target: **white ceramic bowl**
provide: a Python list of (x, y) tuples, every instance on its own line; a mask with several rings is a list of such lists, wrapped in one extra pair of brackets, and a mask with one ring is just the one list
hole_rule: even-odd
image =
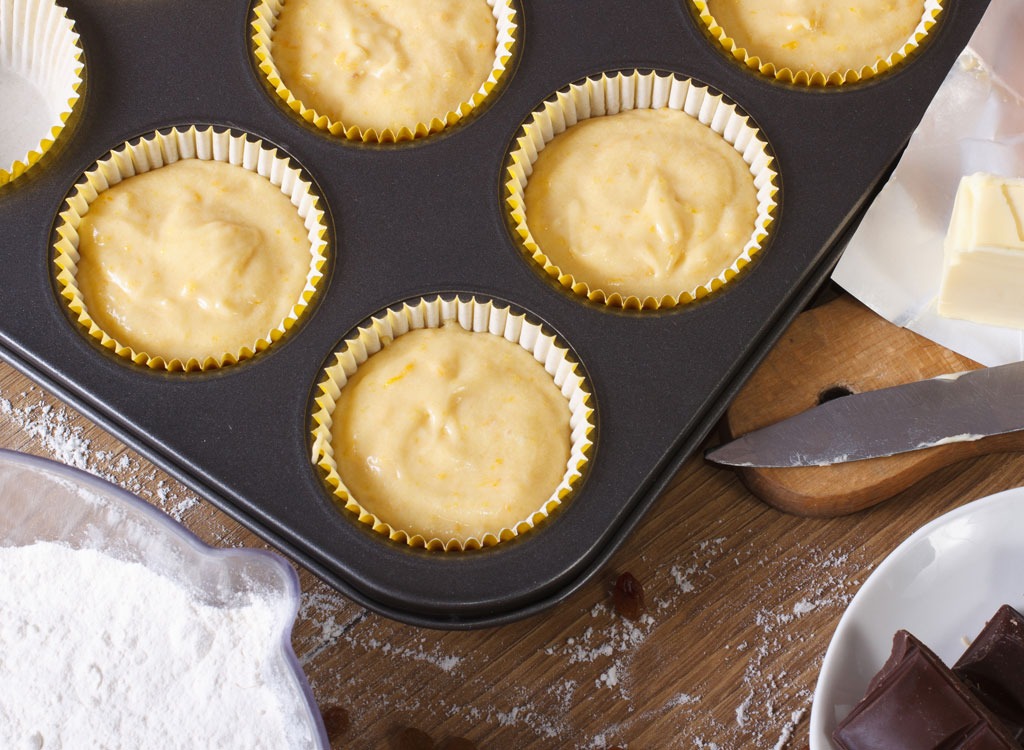
[(1000, 606), (1006, 603), (1024, 611), (1024, 487), (986, 497), (954, 510), (925, 525), (896, 548), (870, 576), (852, 600), (837, 627), (825, 657), (813, 699), (810, 722), (810, 750), (835, 750), (830, 737), (838, 721), (844, 718), (865, 693), (869, 682), (890, 655), (893, 636), (901, 628), (917, 636), (948, 664), (953, 664)]
[(254, 590), (276, 607), (279, 630), (269, 669), (275, 689), (284, 699), (288, 721), (298, 734), (314, 740), (294, 745), (326, 750), (329, 745), (320, 712), (290, 644), (291, 629), (299, 606), (300, 589), (295, 571), (276, 554), (254, 549), (215, 549), (208, 546), (167, 515), (116, 486), (84, 472), (45, 459), (0, 449), (0, 546), (23, 546), (39, 541), (57, 541), (74, 548), (94, 548), (119, 559), (136, 562), (197, 592), (205, 604), (229, 606)]

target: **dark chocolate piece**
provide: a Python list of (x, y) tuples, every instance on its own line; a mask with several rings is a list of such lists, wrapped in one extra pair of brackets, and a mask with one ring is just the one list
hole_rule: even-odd
[(1024, 616), (1008, 605), (1003, 605), (997, 612), (954, 666), (953, 671), (1006, 727), (1018, 742), (1024, 743)]
[(834, 742), (846, 750), (1022, 750), (1020, 746), (999, 722), (943, 662), (922, 643), (907, 631), (901, 630), (894, 637), (892, 655), (870, 684), (866, 695), (838, 725), (833, 735)]

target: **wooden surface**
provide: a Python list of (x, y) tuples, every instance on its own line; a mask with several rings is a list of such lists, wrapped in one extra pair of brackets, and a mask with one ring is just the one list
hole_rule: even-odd
[[(400, 732), (409, 726), (426, 732), (439, 742), (463, 736), (482, 748), (776, 748), (801, 749), (807, 740), (807, 717), (820, 663), (843, 608), (873, 568), (903, 539), (927, 521), (959, 505), (994, 492), (1024, 484), (1024, 455), (999, 455), (973, 459), (942, 470), (889, 501), (861, 513), (834, 519), (809, 519), (784, 514), (756, 500), (734, 474), (692, 458), (604, 572), (556, 610), (500, 629), (469, 632), (428, 631), (397, 624), (353, 605), (302, 569), (303, 604), (294, 632), (293, 643), (332, 730), (334, 747), (394, 748)], [(0, 362), (0, 446), (66, 461), (112, 480), (177, 516), (203, 540), (214, 546), (266, 546), (239, 525)], [(647, 614), (639, 623), (625, 620), (611, 609), (610, 584), (625, 570), (644, 583)]]
[[(910, 331), (891, 324), (849, 296), (841, 296), (828, 303), (800, 314), (732, 403), (723, 422), (723, 433), (731, 438), (765, 427), (811, 408), (836, 392), (861, 393), (950, 373), (976, 369), (980, 365)], [(960, 442), (888, 457), (823, 467), (745, 468), (739, 470), (744, 482), (757, 496), (780, 510), (810, 516), (831, 516), (858, 511), (892, 496), (940, 468), (971, 456), (1024, 449), (1024, 431), (971, 442)]]

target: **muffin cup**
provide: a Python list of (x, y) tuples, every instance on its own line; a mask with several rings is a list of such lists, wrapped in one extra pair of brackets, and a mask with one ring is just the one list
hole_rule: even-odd
[[(636, 70), (589, 78), (548, 99), (527, 121), (510, 154), (507, 167), (506, 202), (512, 222), (526, 252), (549, 275), (576, 294), (609, 307), (649, 310), (674, 307), (699, 299), (720, 288), (739, 273), (761, 249), (775, 215), (777, 186), (773, 157), (768, 152), (766, 142), (747, 117), (717, 94), (687, 79), (657, 72), (643, 73)], [(525, 206), (525, 189), (539, 154), (557, 135), (583, 120), (633, 109), (667, 108), (683, 112), (710, 128), (734, 148), (749, 166), (758, 199), (757, 215), (751, 235), (729, 266), (703, 284), (662, 297), (626, 295), (594, 288), (551, 262), (531, 233)]]
[(824, 72), (820, 71), (794, 70), (788, 67), (777, 68), (773, 62), (750, 54), (730, 37), (727, 30), (722, 28), (711, 13), (706, 0), (691, 0), (699, 18), (711, 35), (727, 52), (753, 70), (782, 82), (803, 86), (839, 86), (855, 83), (874, 77), (897, 66), (915, 51), (936, 23), (943, 8), (943, 0), (926, 0), (921, 18), (917, 26), (899, 49), (894, 50), (884, 59), (872, 65), (866, 65), (857, 70), (852, 69)]
[[(25, 152), (6, 156), (0, 162), (0, 185), (4, 185), (22, 174), (48, 151), (62, 131), (78, 99), (84, 67), (79, 37), (66, 11), (51, 0), (0, 0), (0, 71), (17, 76), (31, 85), (42, 98), (48, 111), (48, 122), (30, 123), (31, 132), (23, 132), (18, 125), (7, 136), (25, 144)], [(8, 129), (19, 120), (17, 112), (8, 112)], [(12, 103), (6, 100), (0, 82), (0, 99), (9, 110)]]
[(411, 123), (397, 129), (385, 128), (380, 130), (349, 125), (332, 118), (297, 98), (283, 82), (273, 57), (273, 30), (286, 0), (259, 0), (254, 7), (254, 19), (251, 25), (253, 50), (258, 66), (277, 95), (304, 120), (318, 128), (351, 141), (380, 144), (413, 140), (441, 131), (464, 118), (485, 101), (505, 74), (516, 43), (518, 23), (516, 10), (511, 0), (487, 0), (495, 17), (497, 36), (495, 56), (490, 75), (470, 99), (462, 102), (453, 110), (438, 114), (428, 122)]
[[(579, 484), (592, 450), (593, 417), (592, 398), (588, 384), (569, 355), (568, 350), (538, 324), (528, 321), (525, 316), (489, 300), (435, 297), (404, 303), (399, 307), (382, 312), (348, 337), (319, 382), (312, 419), (312, 462), (323, 470), (337, 502), (374, 530), (394, 541), (430, 550), (459, 551), (492, 546), (528, 531), (554, 511)], [(332, 444), (333, 413), (342, 389), (358, 368), (387, 343), (412, 330), (437, 327), (454, 320), (464, 329), (476, 333), (500, 336), (530, 352), (544, 367), (568, 402), (570, 410), (571, 447), (569, 460), (561, 481), (541, 506), (516, 524), (463, 540), (431, 538), (396, 527), (364, 508), (350, 492), (339, 474)]]
[[(59, 216), (54, 262), (58, 288), (74, 317), (92, 337), (119, 356), (152, 369), (171, 371), (188, 371), (214, 369), (249, 358), (268, 347), (294, 325), (308, 305), (322, 279), (327, 247), (324, 214), (310, 180), (275, 149), (231, 131), (218, 132), (212, 127), (200, 130), (193, 126), (186, 130), (174, 129), (167, 133), (157, 132), (133, 142), (123, 144), (85, 173), (65, 201)], [(79, 227), (91, 204), (102, 192), (128, 178), (181, 160), (193, 158), (223, 162), (258, 173), (288, 197), (304, 222), (310, 246), (310, 260), (305, 286), (285, 317), (259, 338), (218, 356), (170, 360), (138, 350), (117, 340), (100, 328), (90, 315), (76, 279), (79, 256)]]

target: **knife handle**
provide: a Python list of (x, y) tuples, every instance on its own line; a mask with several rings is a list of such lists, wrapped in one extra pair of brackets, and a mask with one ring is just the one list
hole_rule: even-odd
[[(833, 397), (901, 384), (949, 373), (977, 369), (980, 365), (910, 331), (890, 323), (845, 294), (828, 303), (800, 314), (742, 389), (726, 413), (722, 423), (723, 439), (731, 439), (794, 415)], [(856, 512), (889, 498), (944, 466), (978, 455), (1024, 450), (1024, 431), (968, 442), (954, 443), (894, 456), (819, 467), (767, 468), (740, 468), (739, 474), (750, 491), (777, 509), (803, 516), (828, 517)]]

